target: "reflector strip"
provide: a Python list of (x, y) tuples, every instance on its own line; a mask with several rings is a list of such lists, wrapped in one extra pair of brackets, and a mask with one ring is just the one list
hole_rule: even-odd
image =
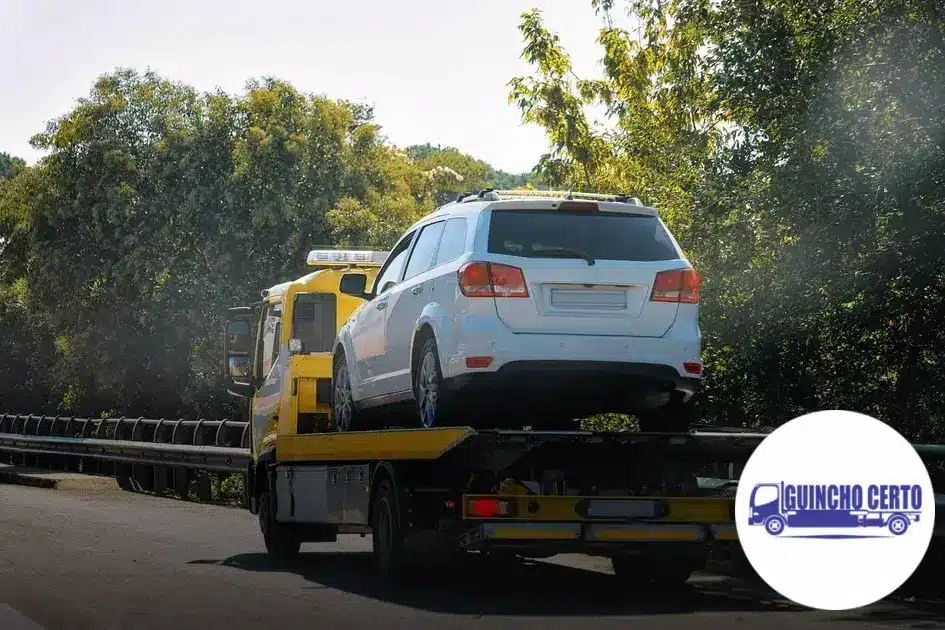
[(718, 540), (733, 541), (738, 540), (737, 530), (735, 525), (712, 525), (712, 534), (714, 539)]
[(586, 538), (590, 541), (637, 541), (641, 542), (658, 541), (703, 541), (705, 537), (705, 530), (699, 525), (601, 525), (588, 526)]
[(588, 517), (605, 518), (659, 518), (662, 514), (662, 509), (659, 501), (629, 500), (592, 500), (588, 501), (586, 513)]
[(483, 528), (484, 537), (491, 539), (516, 540), (576, 540), (580, 538), (581, 529), (579, 524), (574, 525), (559, 523), (516, 523), (512, 524), (484, 523)]

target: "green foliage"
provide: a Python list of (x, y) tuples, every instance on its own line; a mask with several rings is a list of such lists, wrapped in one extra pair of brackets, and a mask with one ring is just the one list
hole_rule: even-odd
[(2, 408), (96, 416), (104, 408), (118, 415), (164, 417), (225, 417), (241, 412), (221, 387), (222, 319), (228, 307), (254, 302), (263, 288), (304, 274), (306, 253), (315, 246), (334, 243), (390, 247), (406, 226), (431, 211), (457, 188), (449, 170), (462, 173), (466, 181), (485, 187), (496, 172), (487, 164), (452, 149), (400, 150), (386, 142), (369, 106), (305, 94), (274, 78), (249, 82), (243, 94), (203, 93), (153, 74), (122, 70), (100, 77), (87, 97), (33, 138), (33, 145), (50, 153), (33, 168), (0, 154), (0, 366), (0, 404)]
[(13, 177), (18, 170), (25, 166), (25, 161), (21, 159), (10, 155), (4, 152), (0, 152), (0, 179), (8, 179)]
[[(522, 109), (524, 120), (544, 126), (552, 148), (538, 167), (557, 184), (631, 192), (660, 208), (703, 277), (703, 344), (707, 365), (700, 405), (705, 420), (729, 424), (775, 424), (811, 410), (842, 407), (871, 414), (920, 439), (942, 439), (945, 391), (938, 373), (945, 360), (945, 266), (940, 252), (945, 251), (945, 25), (940, 4), (923, 0), (796, 2), (781, 0), (593, 0), (592, 7), (605, 17), (600, 36), (603, 77), (576, 78), (556, 37), (545, 29), (537, 10), (522, 15), (523, 57), (533, 65), (534, 75), (511, 81), (510, 99)], [(611, 130), (592, 129), (583, 111), (589, 103), (607, 107)], [(626, 9), (640, 30), (634, 34), (614, 27), (610, 10)]]

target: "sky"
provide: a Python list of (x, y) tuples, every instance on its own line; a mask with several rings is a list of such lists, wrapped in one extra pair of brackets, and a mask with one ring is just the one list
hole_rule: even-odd
[(456, 147), (506, 171), (529, 171), (549, 145), (539, 127), (522, 124), (519, 110), (507, 101), (509, 79), (530, 72), (520, 57), (523, 43), (518, 28), (520, 13), (535, 7), (542, 9), (548, 27), (559, 35), (579, 76), (599, 75), (601, 51), (595, 40), (602, 22), (586, 0), (355, 0), (350, 2), (317, 0), (248, 1), (244, 0), (0, 0), (0, 40), (5, 50), (5, 62), (0, 67), (0, 150), (33, 162), (43, 155), (29, 147), (29, 137), (44, 130), (46, 122), (68, 112), (79, 98), (87, 95), (97, 77), (120, 66), (152, 71), (205, 91), (221, 88), (231, 93), (242, 92), (248, 78), (271, 76), (286, 80), (302, 91), (371, 103), (389, 141), (399, 146), (428, 142)]

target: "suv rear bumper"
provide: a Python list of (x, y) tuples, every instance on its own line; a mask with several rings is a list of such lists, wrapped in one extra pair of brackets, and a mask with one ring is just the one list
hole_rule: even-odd
[[(689, 362), (701, 363), (701, 341), (699, 329), (695, 321), (677, 320), (662, 337), (599, 336), (595, 335), (513, 333), (495, 317), (467, 315), (456, 319), (455, 336), (440, 347), (446, 355), (441, 357), (444, 378), (501, 371), (507, 365), (522, 363), (537, 366), (543, 362), (558, 364), (573, 364), (574, 370), (583, 373), (589, 369), (578, 364), (589, 364), (592, 371), (598, 369), (608, 372), (622, 372), (639, 376), (654, 376), (659, 380), (700, 377), (686, 371), (685, 364)], [(491, 357), (491, 363), (485, 368), (468, 366), (466, 360), (474, 357)], [(668, 373), (659, 366), (670, 368)]]
[(495, 371), (470, 372), (444, 379), (443, 386), (473, 403), (486, 402), (499, 408), (512, 407), (523, 413), (555, 414), (576, 417), (609, 412), (619, 413), (663, 404), (674, 397), (685, 402), (698, 391), (701, 378), (681, 376), (673, 366), (656, 364), (624, 362), (520, 360), (508, 362)]

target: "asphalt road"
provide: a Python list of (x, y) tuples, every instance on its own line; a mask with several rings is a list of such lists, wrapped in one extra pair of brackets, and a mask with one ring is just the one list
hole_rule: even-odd
[(0, 630), (208, 629), (277, 628), (336, 628), (358, 630), (527, 628), (589, 630), (612, 628), (641, 630), (722, 628), (797, 629), (859, 627), (945, 628), (945, 607), (887, 604), (854, 613), (834, 614), (799, 610), (766, 593), (721, 578), (694, 578), (689, 591), (669, 598), (640, 597), (623, 591), (613, 581), (607, 561), (563, 556), (550, 563), (525, 563), (505, 569), (481, 560), (448, 570), (429, 571), (393, 586), (385, 586), (371, 575), (370, 538), (347, 537), (335, 544), (305, 546), (302, 559), (281, 565), (266, 560), (254, 518), (243, 511), (112, 491), (80, 492), (0, 485)]

